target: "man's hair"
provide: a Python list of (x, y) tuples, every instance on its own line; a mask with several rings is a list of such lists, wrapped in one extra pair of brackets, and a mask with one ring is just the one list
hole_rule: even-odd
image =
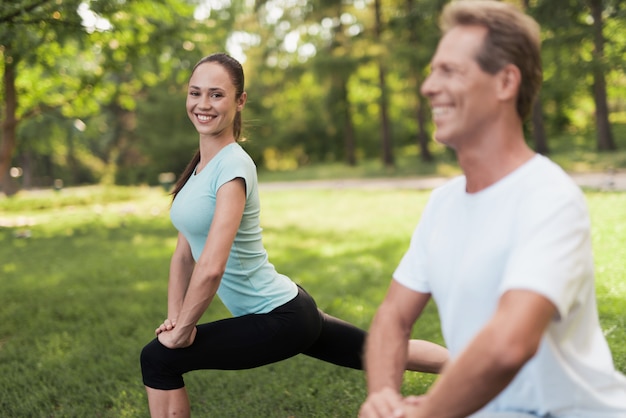
[(533, 103), (537, 96), (542, 82), (542, 71), (540, 47), (540, 28), (536, 21), (511, 4), (488, 0), (459, 0), (446, 5), (440, 18), (440, 26), (444, 34), (455, 26), (466, 25), (476, 25), (486, 27), (488, 31), (482, 46), (475, 58), (482, 70), (493, 75), (509, 64), (514, 64), (521, 72), (521, 81), (517, 101), (517, 112), (523, 120), (530, 114)]

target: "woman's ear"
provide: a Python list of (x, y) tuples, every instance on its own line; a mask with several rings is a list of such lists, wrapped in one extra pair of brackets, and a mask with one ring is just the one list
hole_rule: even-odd
[(244, 90), (237, 101), (237, 111), (242, 111), (242, 110), (244, 107), (247, 100), (247, 94)]
[(519, 93), (521, 82), (521, 73), (518, 67), (513, 64), (507, 64), (501, 69), (499, 73), (498, 96), (501, 100), (516, 100)]

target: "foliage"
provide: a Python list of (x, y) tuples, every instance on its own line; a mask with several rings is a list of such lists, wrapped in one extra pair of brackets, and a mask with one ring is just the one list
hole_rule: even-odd
[[(437, 18), (445, 0), (381, 0), (382, 24), (377, 38), (373, 3), (360, 0), (274, 0), (215, 2), (192, 0), (17, 0), (0, 5), (0, 70), (16, 65), (18, 135), (11, 163), (26, 172), (21, 182), (24, 187), (49, 186), (56, 177), (71, 185), (96, 183), (155, 184), (160, 172), (181, 172), (197, 144), (197, 136), (186, 119), (183, 104), (186, 80), (194, 63), (209, 53), (227, 50), (244, 62), (249, 99), (244, 115), (248, 150), (261, 168), (273, 171), (288, 171), (312, 164), (341, 162), (364, 164), (381, 155), (379, 62), (384, 62), (387, 72), (388, 106), (396, 162), (408, 154), (416, 158), (415, 164), (428, 166), (415, 138), (425, 142), (435, 158), (447, 158), (430, 139), (433, 127), (419, 89), (438, 39)], [(626, 3), (618, 0), (603, 0), (605, 54), (601, 60), (595, 59), (589, 2), (584, 0), (526, 0), (527, 10), (541, 23), (545, 80), (542, 94), (543, 114), (550, 137), (579, 136), (582, 148), (595, 143), (593, 84), (593, 69), (602, 66), (607, 82), (610, 117), (613, 127), (626, 120), (624, 67)], [(623, 142), (616, 130), (615, 141)]]
[[(119, 2), (114, 0), (83, 2), (74, 0), (54, 1), (21, 0), (13, 6), (22, 18), (3, 24), (3, 17), (12, 15), (11, 6), (0, 10), (0, 50), (17, 70), (17, 122), (29, 125), (18, 131), (19, 139), (15, 164), (31, 171), (36, 164), (39, 170), (29, 174), (49, 179), (55, 177), (53, 167), (60, 173), (64, 164), (71, 171), (64, 176), (67, 183), (80, 184), (84, 178), (77, 169), (89, 165), (98, 181), (126, 183), (136, 181), (117, 174), (118, 168), (135, 167), (146, 158), (138, 152), (135, 113), (138, 101), (145, 100), (146, 92), (163, 81), (173, 79), (182, 84), (181, 72), (187, 72), (202, 48), (211, 45), (224, 45), (229, 23), (229, 19), (193, 21), (194, 6), (183, 0), (171, 0)], [(66, 13), (74, 16), (55, 25), (48, 15), (64, 17)], [(52, 115), (60, 129), (46, 129)], [(50, 166), (38, 163), (43, 160), (51, 161)], [(11, 36), (2, 36), (8, 30)], [(29, 185), (38, 185), (34, 179)]]
[(600, 172), (612, 170), (623, 170), (626, 166), (626, 123), (615, 123), (613, 127), (616, 137), (618, 145), (618, 151), (601, 153), (597, 152), (595, 145), (589, 138), (592, 135), (589, 130), (582, 130), (568, 134), (556, 135), (552, 137), (552, 142), (554, 147), (551, 158), (569, 172)]
[[(168, 263), (175, 244), (175, 233), (167, 217), (169, 198), (161, 189), (97, 187), (23, 193), (0, 201), (0, 375), (0, 408), (4, 416), (125, 417), (148, 417), (147, 406), (138, 363), (139, 350), (153, 335), (153, 329), (165, 313)], [(429, 194), (406, 190), (370, 191), (348, 190), (262, 190), (264, 239), (273, 263), (314, 295), (321, 308), (366, 328), (386, 290), (391, 273), (407, 247), (414, 226)], [(354, 416), (365, 396), (365, 382), (361, 372), (341, 368), (301, 356), (254, 370), (234, 372), (214, 371), (190, 373), (186, 379), (195, 416), (334, 417)], [(587, 192), (592, 217), (600, 319), (619, 369), (626, 372), (624, 308), (626, 273), (622, 261), (626, 256), (626, 211), (626, 193)], [(442, 342), (436, 311), (432, 303), (414, 329), (414, 336)], [(407, 372), (403, 388), (405, 393), (423, 393), (433, 381), (433, 376)], [(202, 319), (207, 321), (227, 316), (225, 308), (216, 300)]]

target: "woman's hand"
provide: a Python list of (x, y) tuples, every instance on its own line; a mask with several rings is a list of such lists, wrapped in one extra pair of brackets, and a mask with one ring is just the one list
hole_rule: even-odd
[(179, 330), (175, 329), (165, 330), (157, 333), (157, 337), (160, 343), (166, 347), (170, 349), (184, 348), (189, 346), (194, 343), (197, 331), (196, 326), (192, 327), (189, 335), (179, 335)]
[(155, 334), (158, 335), (163, 332), (167, 331), (171, 331), (175, 326), (176, 324), (176, 320), (172, 319), (167, 319), (155, 330)]

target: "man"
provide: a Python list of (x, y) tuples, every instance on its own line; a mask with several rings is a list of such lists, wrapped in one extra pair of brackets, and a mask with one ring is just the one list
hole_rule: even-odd
[[(626, 378), (615, 370), (609, 349), (599, 324), (595, 296), (589, 220), (583, 194), (562, 170), (545, 157), (535, 154), (525, 143), (522, 126), (541, 84), (540, 35), (537, 23), (511, 5), (494, 1), (459, 1), (446, 5), (441, 19), (444, 35), (431, 62), (431, 72), (421, 89), (431, 102), (437, 141), (454, 149), (464, 175), (435, 190), (413, 235), (409, 249), (395, 271), (388, 293), (373, 321), (367, 346), (366, 363), (369, 395), (360, 412), (360, 417), (468, 417), (533, 417), (626, 418)], [(411, 328), (432, 296), (438, 306), (443, 334), (452, 359), (426, 395), (404, 399), (399, 393)]]

